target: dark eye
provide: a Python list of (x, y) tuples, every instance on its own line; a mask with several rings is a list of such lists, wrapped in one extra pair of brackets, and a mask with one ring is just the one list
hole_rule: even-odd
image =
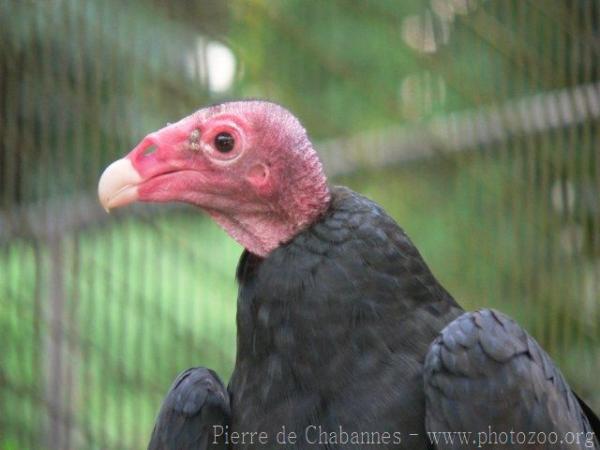
[(235, 141), (233, 137), (230, 133), (225, 132), (221, 132), (215, 137), (214, 144), (216, 148), (219, 152), (226, 153), (231, 151), (234, 147)]

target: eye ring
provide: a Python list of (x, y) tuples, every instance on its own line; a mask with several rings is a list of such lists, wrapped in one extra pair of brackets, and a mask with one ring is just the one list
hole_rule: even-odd
[(229, 153), (234, 148), (235, 144), (235, 139), (230, 133), (226, 132), (220, 132), (215, 136), (214, 141), (214, 145), (217, 150), (222, 153)]

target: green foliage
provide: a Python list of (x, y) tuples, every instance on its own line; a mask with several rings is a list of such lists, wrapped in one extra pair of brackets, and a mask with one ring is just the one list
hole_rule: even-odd
[(376, 2), (333, 1), (321, 3), (319, 8), (307, 8), (306, 2), (299, 0), (280, 2), (259, 1), (247, 2), (242, 0), (234, 2), (234, 26), (230, 35), (231, 42), (245, 64), (245, 76), (239, 85), (243, 91), (262, 97), (274, 98), (291, 108), (301, 117), (312, 134), (317, 138), (354, 132), (396, 122), (400, 115), (399, 89), (398, 80), (420, 69), (412, 51), (406, 47), (401, 36), (401, 18), (410, 12), (418, 11), (418, 1), (397, 2), (393, 0)]
[[(60, 325), (60, 344), (65, 360), (65, 383), (69, 374), (73, 388), (74, 425), (80, 428), (89, 442), (106, 443), (111, 448), (123, 439), (136, 439), (125, 444), (133, 449), (144, 447), (162, 397), (177, 373), (190, 366), (203, 365), (216, 369), (226, 380), (231, 370), (235, 348), (235, 289), (233, 273), (240, 249), (211, 223), (193, 214), (179, 214), (148, 223), (127, 219), (105, 231), (93, 232), (69, 238), (62, 243), (64, 266), (74, 268), (66, 275), (67, 322)], [(47, 361), (44, 352), (47, 347), (44, 336), (52, 335), (50, 311), (39, 312), (48, 308), (52, 264), (47, 246), (34, 249), (25, 242), (15, 241), (0, 258), (0, 269), (4, 275), (0, 280), (0, 324), (6, 340), (12, 344), (3, 351), (3, 377), (11, 382), (5, 403), (10, 414), (0, 421), (9, 431), (26, 424), (42, 429), (47, 412), (43, 402), (45, 377), (42, 372)]]

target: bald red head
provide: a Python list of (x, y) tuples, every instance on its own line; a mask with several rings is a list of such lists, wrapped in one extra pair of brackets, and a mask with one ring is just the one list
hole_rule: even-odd
[(99, 185), (100, 201), (106, 209), (116, 208), (135, 201), (156, 202), (180, 201), (193, 204), (207, 211), (230, 235), (251, 252), (264, 256), (314, 221), (328, 207), (329, 192), (320, 161), (299, 121), (287, 110), (273, 103), (261, 101), (241, 101), (220, 104), (203, 109), (175, 123), (148, 135), (126, 157), (111, 164), (102, 175)]

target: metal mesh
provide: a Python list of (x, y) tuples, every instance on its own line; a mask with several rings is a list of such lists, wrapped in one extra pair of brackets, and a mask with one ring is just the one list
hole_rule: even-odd
[(437, 276), (467, 310), (490, 305), (515, 317), (551, 353), (579, 394), (600, 410), (600, 395), (595, 378), (600, 368), (600, 169), (598, 122), (600, 114), (600, 7), (592, 0), (493, 0), (363, 1), (158, 1), (0, 0), (0, 339), (0, 449), (129, 449), (145, 447), (162, 397), (178, 371), (198, 365), (214, 368), (227, 380), (235, 352), (235, 265), (241, 249), (193, 207), (137, 205), (108, 217), (97, 203), (94, 187), (104, 166), (132, 148), (144, 135), (208, 103), (235, 97), (266, 97), (286, 105), (300, 117), (315, 140), (333, 182), (346, 184), (380, 202), (410, 234)]

